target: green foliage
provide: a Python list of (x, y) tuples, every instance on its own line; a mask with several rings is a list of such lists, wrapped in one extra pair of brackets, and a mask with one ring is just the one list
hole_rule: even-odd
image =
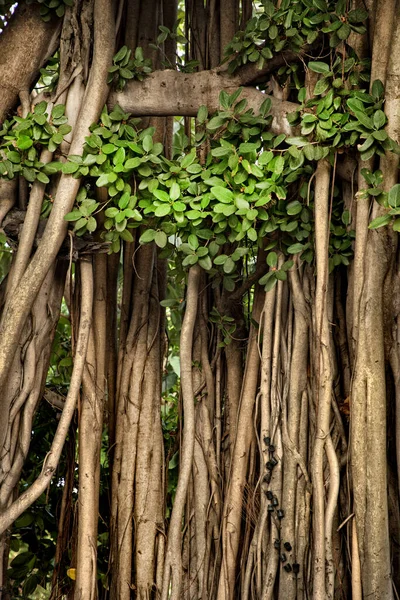
[(231, 74), (240, 66), (248, 63), (257, 63), (258, 68), (262, 69), (265, 63), (278, 53), (287, 50), (297, 53), (307, 45), (322, 42), (322, 37), (327, 34), (330, 47), (334, 48), (347, 39), (351, 32), (362, 33), (366, 31), (363, 23), (368, 16), (366, 11), (359, 9), (347, 12), (347, 2), (334, 0), (283, 0), (278, 10), (271, 0), (263, 0), (261, 13), (255, 16), (247, 22), (245, 30), (237, 33), (225, 50), (226, 59), (230, 61), (228, 69)]
[[(56, 476), (49, 487), (47, 493), (43, 493), (29, 510), (22, 514), (14, 523), (11, 541), (11, 560), (7, 574), (11, 598), (30, 598), (40, 584), (44, 589), (50, 583), (54, 566), (54, 559), (57, 535), (57, 522), (56, 518), (57, 508), (60, 503), (63, 489), (63, 480)], [(20, 488), (21, 492), (31, 485), (40, 473), (43, 461), (51, 446), (57, 424), (54, 414), (54, 410), (47, 402), (42, 402), (35, 417), (29, 455), (24, 467), (20, 482)], [(64, 452), (59, 466), (60, 472), (65, 473), (65, 454)]]
[[(40, 4), (40, 14), (44, 22), (51, 21), (50, 20), (54, 14), (58, 17), (63, 17), (67, 6), (73, 6), (74, 0), (34, 0)], [(28, 0), (30, 4), (33, 0)]]
[(45, 66), (39, 70), (41, 75), (36, 87), (36, 89), (42, 92), (47, 93), (51, 93), (56, 89), (59, 77), (59, 71), (60, 65), (59, 52), (57, 51), (53, 57), (49, 59)]
[(63, 302), (61, 315), (58, 322), (52, 347), (49, 369), (47, 376), (46, 385), (51, 388), (55, 388), (59, 392), (64, 393), (69, 384), (73, 365), (71, 345), (71, 325), (65, 303)]
[(383, 181), (383, 176), (380, 170), (373, 173), (366, 169), (362, 169), (362, 174), (369, 186), (360, 196), (364, 198), (369, 196), (374, 198), (375, 201), (388, 211), (373, 219), (369, 225), (369, 229), (377, 229), (392, 224), (394, 231), (400, 231), (400, 184), (395, 184), (387, 193), (382, 189)]
[(50, 183), (49, 175), (57, 172), (55, 168), (40, 162), (40, 153), (42, 149), (47, 149), (53, 153), (63, 141), (64, 136), (71, 131), (71, 127), (67, 124), (67, 119), (65, 115), (65, 106), (60, 104), (53, 107), (50, 117), (47, 111), (47, 103), (43, 101), (35, 105), (33, 112), (28, 114), (25, 118), (17, 116), (8, 121), (4, 122), (0, 131), (0, 177), (11, 179), (20, 174), (29, 182), (39, 181), (45, 184)]
[(152, 69), (152, 60), (144, 58), (142, 47), (137, 47), (133, 58), (131, 58), (131, 50), (126, 46), (122, 46), (113, 58), (113, 66), (109, 68), (107, 83), (114, 83), (117, 89), (121, 91), (125, 86), (127, 81), (131, 79), (136, 79), (142, 81), (147, 74), (151, 73)]
[(234, 318), (227, 315), (220, 314), (216, 307), (212, 307), (209, 318), (211, 322), (216, 324), (221, 334), (222, 340), (218, 346), (222, 348), (228, 345), (231, 341), (234, 334), (236, 330), (236, 324)]
[[(3, 125), (1, 176), (12, 178), (19, 172), (29, 181), (48, 183), (50, 174), (61, 172), (83, 180), (73, 209), (66, 217), (78, 236), (95, 233), (101, 221), (101, 237), (110, 244), (110, 252), (118, 252), (122, 242), (132, 242), (135, 228), (139, 228), (139, 243), (156, 243), (163, 257), (176, 256), (179, 277), (192, 265), (198, 264), (229, 291), (234, 289), (245, 265), (253, 270), (258, 247), (267, 247), (267, 273), (260, 281), (269, 290), (277, 281), (286, 279), (294, 254), (310, 264), (313, 259), (313, 192), (309, 185), (317, 162), (326, 157), (334, 165), (336, 152), (344, 153), (356, 147), (363, 160), (400, 149), (387, 135), (382, 82), (374, 81), (369, 94), (369, 63), (359, 60), (349, 46), (345, 56), (332, 50), (327, 61), (311, 60), (306, 67), (319, 75), (312, 99), (306, 102), (306, 90), (297, 66), (289, 71), (298, 91), (299, 111), (289, 116), (290, 124), (299, 126), (297, 135), (271, 134), (270, 99), (266, 98), (257, 116), (247, 105), (246, 99), (240, 99), (241, 89), (231, 94), (221, 91), (220, 110), (211, 116), (203, 105), (198, 112), (193, 147), (188, 147), (188, 140), (182, 128), (175, 134), (175, 153), (172, 161), (164, 156), (162, 144), (153, 141), (154, 129), (139, 130), (139, 121), (115, 106), (110, 113), (104, 108), (99, 123), (92, 126), (82, 156), (69, 155), (66, 162), (39, 163), (38, 152), (41, 147), (55, 150), (69, 130), (62, 105), (54, 107), (49, 121), (44, 101), (25, 120), (17, 117)], [(351, 32), (364, 33), (365, 10), (348, 11), (344, 2), (320, 0), (283, 0), (279, 9), (265, 0), (262, 13), (250, 20), (245, 31), (238, 34), (226, 51), (236, 54), (229, 67), (231, 71), (248, 61), (261, 63), (284, 49), (298, 51), (306, 44), (321, 43), (328, 36), (331, 48), (346, 40)], [(334, 188), (330, 243), (330, 269), (349, 262), (353, 238), (348, 211), (344, 210), (340, 190)], [(114, 57), (108, 80), (122, 89), (128, 79), (142, 79), (152, 68), (138, 47), (133, 58), (129, 49), (124, 45)], [(381, 226), (397, 215), (397, 191), (386, 196), (373, 181), (368, 192), (391, 211), (371, 227)], [(170, 37), (181, 44), (186, 43), (178, 22), (172, 31), (162, 26), (157, 40), (158, 48)], [(46, 218), (51, 210), (52, 198), (46, 195), (41, 215)], [(207, 156), (200, 161), (197, 150), (200, 146), (209, 148)], [(96, 193), (96, 188), (107, 188), (106, 200)], [(100, 211), (104, 215), (100, 221), (96, 217)]]
[(182, 56), (184, 53), (184, 47), (188, 44), (188, 40), (183, 33), (182, 26), (185, 20), (184, 13), (182, 12), (180, 17), (175, 23), (171, 31), (166, 25), (159, 25), (159, 30), (160, 32), (156, 40), (156, 44), (149, 44), (150, 47), (160, 52), (164, 56), (164, 60), (162, 62), (163, 66), (167, 68), (174, 68), (169, 59), (165, 55), (162, 46), (167, 39), (174, 41), (178, 50), (175, 54), (175, 59), (177, 68), (179, 71), (189, 73), (194, 71), (199, 64), (199, 61), (195, 60), (183, 60)]

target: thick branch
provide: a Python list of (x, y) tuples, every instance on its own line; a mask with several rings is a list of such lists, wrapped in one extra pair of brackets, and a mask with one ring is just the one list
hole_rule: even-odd
[(39, 4), (35, 3), (29, 4), (22, 3), (18, 8), (5, 30), (0, 37), (0, 121), (1, 123), (18, 100), (18, 95), (21, 90), (29, 89), (34, 80), (37, 76), (40, 68), (55, 51), (58, 45), (58, 39), (62, 20), (57, 18), (45, 23), (39, 14)]
[[(229, 77), (216, 70), (205, 71), (189, 74), (182, 73), (172, 70), (152, 72), (143, 82), (135, 81), (128, 82), (123, 92), (112, 94), (109, 101), (110, 107), (117, 103), (124, 110), (136, 116), (168, 116), (173, 115), (196, 116), (200, 105), (206, 105), (210, 113), (219, 109), (219, 95), (222, 89), (231, 94), (238, 88), (239, 82), (234, 78)], [(272, 131), (290, 134), (291, 130), (286, 115), (299, 109), (299, 105), (289, 102), (277, 100), (254, 88), (249, 87), (243, 89), (240, 98), (246, 98), (249, 106), (257, 112), (265, 99), (269, 97), (272, 103), (271, 112), (273, 117)]]

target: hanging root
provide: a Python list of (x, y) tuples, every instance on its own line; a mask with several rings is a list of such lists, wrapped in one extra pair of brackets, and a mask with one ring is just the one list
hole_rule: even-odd
[[(192, 376), (192, 357), (193, 335), (197, 312), (200, 274), (200, 267), (194, 265), (189, 271), (187, 291), (186, 309), (181, 331), (180, 346), (180, 369), (184, 417), (183, 438), (179, 476), (169, 529), (162, 593), (162, 600), (167, 600), (170, 596), (171, 600), (177, 600), (181, 597), (182, 579), (182, 567), (181, 548), (182, 538), (181, 525), (183, 513), (193, 460), (195, 433), (195, 418)], [(171, 580), (171, 596), (169, 594)]]

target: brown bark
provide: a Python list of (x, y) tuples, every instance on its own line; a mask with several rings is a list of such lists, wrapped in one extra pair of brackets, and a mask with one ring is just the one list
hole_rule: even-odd
[(31, 85), (39, 74), (39, 70), (57, 49), (62, 20), (54, 16), (49, 22), (44, 22), (39, 13), (39, 7), (37, 3), (27, 4), (23, 3), (18, 8), (0, 37), (0, 122), (4, 121), (8, 114), (15, 106), (18, 101), (19, 93), (30, 89)]
[[(154, 115), (161, 116), (175, 115), (190, 116), (196, 116), (200, 105), (207, 105), (210, 114), (219, 108), (219, 94), (223, 88), (227, 93), (232, 93), (240, 86), (240, 81), (226, 76), (220, 71), (216, 70), (187, 74), (171, 70), (152, 72), (143, 82), (129, 81), (122, 92), (113, 93), (109, 99), (109, 105), (119, 104), (122, 109), (136, 116)], [(276, 133), (290, 133), (291, 129), (286, 118), (287, 114), (298, 110), (298, 105), (294, 103), (275, 99), (254, 88), (243, 88), (240, 98), (247, 98), (249, 108), (253, 108), (256, 112), (267, 97), (271, 99), (271, 114), (274, 118), (272, 124), (272, 131)]]

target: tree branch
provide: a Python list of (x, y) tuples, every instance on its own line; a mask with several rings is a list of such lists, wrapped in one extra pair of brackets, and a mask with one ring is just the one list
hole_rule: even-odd
[[(196, 116), (200, 106), (205, 104), (210, 113), (219, 109), (219, 95), (222, 89), (231, 95), (240, 85), (237, 79), (228, 76), (217, 70), (202, 71), (197, 73), (187, 74), (171, 70), (152, 72), (143, 82), (131, 81), (126, 84), (124, 91), (111, 94), (109, 98), (109, 107), (118, 104), (125, 111), (135, 116)], [(272, 101), (271, 112), (273, 119), (271, 130), (275, 133), (282, 133), (291, 134), (291, 128), (287, 120), (287, 114), (299, 110), (299, 104), (278, 100), (252, 87), (243, 88), (240, 98), (246, 98), (248, 102), (248, 107), (253, 108), (256, 113), (265, 99), (269, 97)]]

